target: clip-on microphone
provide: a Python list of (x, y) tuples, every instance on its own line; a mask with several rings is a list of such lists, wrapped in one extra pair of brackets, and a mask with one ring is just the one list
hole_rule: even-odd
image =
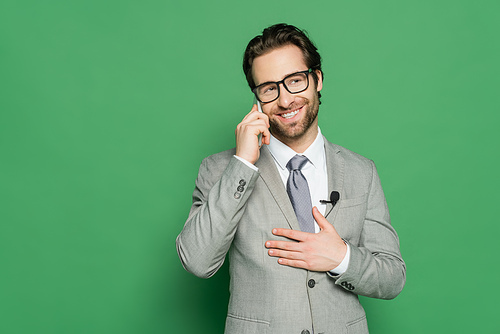
[(328, 203), (332, 203), (333, 208), (334, 207), (340, 198), (340, 196), (339, 192), (335, 191), (332, 191), (330, 195), (330, 200), (320, 200), (320, 203), (324, 204)]

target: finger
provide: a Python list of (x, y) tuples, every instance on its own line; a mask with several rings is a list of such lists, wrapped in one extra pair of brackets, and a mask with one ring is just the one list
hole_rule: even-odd
[(264, 134), (267, 130), (268, 133), (270, 131), (267, 129), (265, 124), (261, 121), (255, 121), (249, 124), (243, 124), (242, 127), (244, 130), (243, 134), (246, 133), (250, 133), (254, 135)]
[(250, 111), (250, 112), (247, 113), (243, 119), (244, 120), (248, 118), (248, 116), (249, 116), (256, 112), (261, 113), (258, 110), (258, 106), (255, 104), (254, 103)]
[(266, 242), (265, 246), (268, 248), (285, 250), (292, 251), (300, 251), (301, 247), (299, 243), (294, 241), (286, 241), (270, 240)]
[(244, 119), (248, 118), (249, 116), (253, 116), (258, 117), (262, 119), (265, 119), (269, 128), (268, 116), (264, 113), (259, 111), (257, 106), (255, 103), (252, 107), (251, 111), (246, 115)]
[(253, 111), (248, 114), (245, 117), (242, 122), (243, 123), (251, 122), (255, 120), (260, 120), (264, 121), (268, 129), (269, 127), (269, 117), (265, 114), (257, 111)]
[(257, 104), (253, 104), (253, 105), (250, 112), (246, 115), (248, 115), (252, 114), (252, 113), (257, 111), (258, 113), (258, 108)]
[(262, 133), (262, 143), (268, 145), (270, 144), (270, 139), (271, 135), (269, 130), (267, 129), (263, 132)]
[(237, 125), (236, 129), (239, 131), (247, 131), (244, 129), (247, 129), (251, 127), (257, 126), (262, 128), (262, 131), (259, 131), (259, 133), (263, 132), (266, 130), (268, 130), (266, 122), (262, 119), (256, 117), (250, 116), (248, 118), (244, 120), (239, 124)]
[(271, 230), (274, 235), (287, 237), (287, 238), (299, 241), (304, 241), (308, 238), (310, 233), (295, 230), (287, 229), (278, 228)]
[(308, 264), (304, 261), (300, 260), (294, 260), (282, 258), (279, 258), (278, 261), (279, 264), (298, 268), (309, 269), (309, 268)]
[(313, 216), (321, 230), (327, 230), (332, 228), (333, 226), (327, 220), (320, 212), (316, 206), (314, 206), (312, 210)]
[(269, 119), (268, 115), (262, 112), (258, 112), (259, 116), (259, 118), (263, 119), (265, 121), (268, 128), (270, 127), (269, 120)]
[(287, 251), (276, 249), (271, 249), (267, 251), (269, 255), (274, 257), (278, 257), (287, 259), (298, 260), (304, 260), (304, 256), (302, 252)]

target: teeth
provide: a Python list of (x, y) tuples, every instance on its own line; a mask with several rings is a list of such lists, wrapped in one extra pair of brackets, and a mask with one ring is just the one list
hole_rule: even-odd
[(289, 113), (283, 114), (281, 116), (286, 119), (288, 119), (294, 116), (298, 113), (299, 110), (294, 111)]

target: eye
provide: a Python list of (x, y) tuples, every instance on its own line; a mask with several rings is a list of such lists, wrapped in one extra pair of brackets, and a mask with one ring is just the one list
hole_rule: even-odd
[(273, 94), (276, 90), (276, 86), (272, 84), (268, 84), (270, 85), (265, 85), (259, 88), (259, 94), (264, 95), (268, 95)]
[(303, 76), (299, 75), (296, 75), (291, 77), (286, 80), (286, 85), (289, 87), (293, 87), (297, 86), (302, 85), (305, 79)]

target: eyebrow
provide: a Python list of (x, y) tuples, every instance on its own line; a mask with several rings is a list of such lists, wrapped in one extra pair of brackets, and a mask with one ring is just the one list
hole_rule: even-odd
[(296, 73), (308, 70), (308, 69), (304, 70), (297, 70), (289, 73), (283, 76), (281, 80), (275, 81), (268, 81), (258, 84), (255, 85), (255, 87), (257, 87), (261, 85), (270, 83), (274, 83), (278, 82), (291, 75)]

